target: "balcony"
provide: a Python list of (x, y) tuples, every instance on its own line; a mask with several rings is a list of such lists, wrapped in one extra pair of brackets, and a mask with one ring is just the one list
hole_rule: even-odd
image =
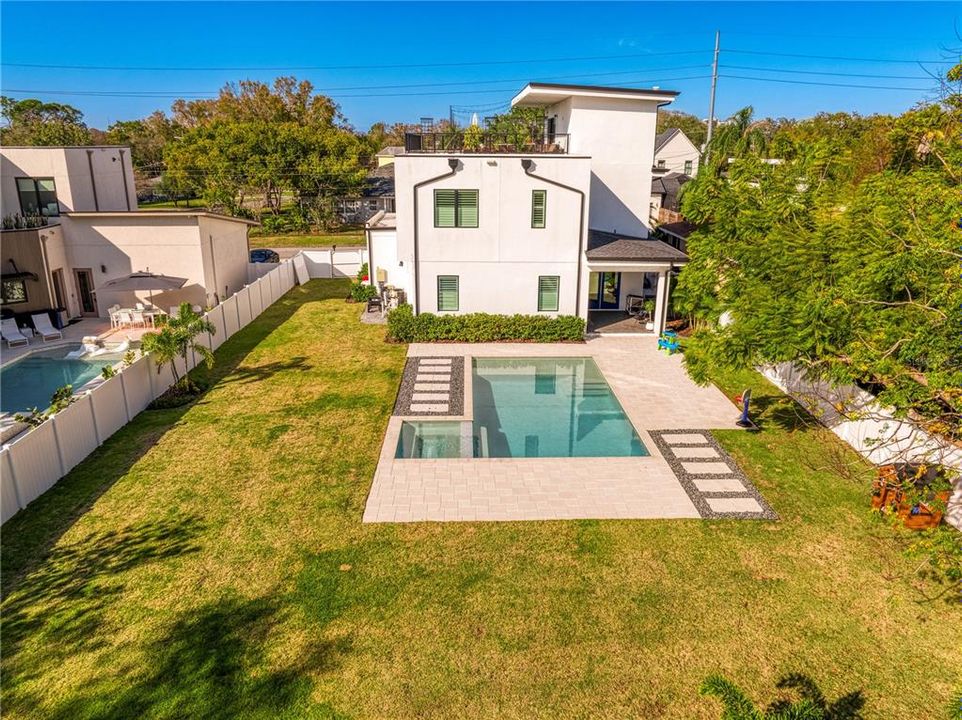
[(491, 154), (568, 154), (569, 135), (559, 133), (533, 132), (526, 128), (506, 132), (459, 130), (407, 132), (405, 136), (405, 152), (415, 154), (441, 154), (464, 153)]

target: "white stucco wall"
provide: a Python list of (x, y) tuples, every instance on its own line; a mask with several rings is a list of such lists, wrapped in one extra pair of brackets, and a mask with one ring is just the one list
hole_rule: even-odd
[(377, 282), (377, 269), (383, 269), (386, 274), (385, 284), (407, 290), (409, 286), (409, 266), (403, 266), (399, 265), (397, 241), (397, 233), (395, 229), (375, 229), (370, 231), (370, 276), (372, 284)]
[[(116, 211), (137, 210), (137, 202), (129, 148), (92, 146), (71, 148), (53, 147), (12, 147), (0, 149), (0, 201), (3, 215), (21, 213), (16, 184), (17, 177), (54, 178), (61, 211)], [(93, 183), (91, 179), (91, 166), (93, 170)], [(93, 194), (96, 185), (96, 202)]]
[(214, 293), (220, 301), (241, 290), (248, 281), (248, 224), (206, 216), (199, 216), (200, 243), (203, 249), (205, 284), (207, 291), (207, 305), (211, 306), (215, 304)]
[[(183, 301), (206, 306), (205, 270), (197, 218), (117, 217), (84, 216), (79, 218), (63, 217), (66, 253), (71, 267), (67, 280), (69, 294), (76, 294), (74, 268), (89, 268), (92, 272), (94, 287), (99, 288), (108, 280), (144, 270), (188, 279), (183, 289), (173, 292), (157, 292), (153, 294), (154, 303), (164, 309)], [(97, 307), (99, 316), (106, 316), (108, 307), (116, 303), (126, 306), (149, 299), (150, 292), (122, 293), (102, 291), (97, 294)]]
[(678, 132), (654, 155), (654, 166), (658, 166), (659, 161), (665, 161), (664, 172), (672, 172), (685, 173), (685, 161), (692, 161), (691, 177), (697, 176), (700, 154), (697, 147), (693, 145), (684, 133)]
[(648, 236), (651, 192), (651, 161), (654, 151), (655, 127), (659, 100), (624, 99), (572, 96), (546, 109), (546, 115), (556, 118), (556, 132), (569, 134), (570, 153), (591, 156), (591, 197), (589, 223), (591, 228), (640, 237)]
[[(575, 315), (579, 259), (584, 240), (579, 228), (581, 207), (579, 194), (527, 176), (518, 155), (458, 155), (459, 166), (455, 175), (422, 187), (419, 191), (418, 207), (419, 309), (423, 312), (437, 312), (437, 275), (459, 275), (459, 312), (537, 313), (537, 278), (543, 274), (560, 276), (559, 313)], [(448, 156), (402, 155), (395, 160), (397, 216), (397, 258), (405, 267), (414, 268), (414, 184), (449, 171)], [(434, 228), (433, 190), (444, 188), (479, 190), (479, 223), (477, 228)], [(590, 159), (572, 155), (534, 155), (532, 172), (584, 191), (586, 203), (591, 203)], [(546, 228), (531, 228), (531, 196), (534, 189), (547, 189)], [(404, 287), (412, 304), (416, 301), (413, 275)], [(375, 264), (379, 264), (375, 247)]]

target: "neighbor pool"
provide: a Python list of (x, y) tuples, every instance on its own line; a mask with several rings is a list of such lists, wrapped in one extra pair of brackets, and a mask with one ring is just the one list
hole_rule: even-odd
[(465, 457), (517, 458), (524, 457), (610, 457), (647, 456), (648, 452), (595, 362), (590, 358), (474, 358), (472, 370), (473, 423), (450, 421), (404, 422), (396, 451), (396, 458)]
[(84, 359), (69, 359), (65, 355), (80, 348), (79, 343), (33, 352), (0, 368), (0, 411), (7, 413), (24, 412), (35, 407), (43, 411), (49, 407), (51, 398), (57, 389), (68, 384), (72, 385), (75, 391), (102, 373), (103, 367), (115, 364), (121, 360), (122, 353), (107, 353)]

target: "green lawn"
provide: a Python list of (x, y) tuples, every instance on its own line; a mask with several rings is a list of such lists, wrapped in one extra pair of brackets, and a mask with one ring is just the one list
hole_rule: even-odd
[(337, 233), (301, 234), (279, 235), (260, 235), (252, 231), (249, 240), (249, 246), (253, 248), (326, 247), (334, 245), (341, 247), (349, 247), (364, 246), (366, 242), (363, 231), (351, 230)]
[(360, 519), (404, 361), (405, 348), (383, 343), (384, 327), (359, 324), (357, 306), (344, 303), (347, 281), (316, 281), (294, 290), (219, 349), (209, 394), (189, 409), (143, 412), (55, 488), (3, 528), (2, 684), (5, 717), (15, 718), (598, 718), (718, 718), (716, 701), (698, 697), (696, 687), (709, 671), (722, 671), (758, 699), (769, 699), (776, 679), (791, 671), (809, 674), (829, 696), (864, 692), (869, 719), (922, 718), (929, 701), (941, 712), (962, 670), (962, 612), (943, 603), (923, 603), (902, 575), (910, 569), (886, 528), (869, 517), (865, 479), (841, 479), (834, 468), (838, 458), (853, 459), (830, 434), (801, 420), (787, 400), (753, 374), (723, 379), (728, 392), (750, 385), (763, 411), (758, 435), (726, 430), (717, 436), (783, 519), (775, 523), (743, 521), (640, 521), (362, 525)]

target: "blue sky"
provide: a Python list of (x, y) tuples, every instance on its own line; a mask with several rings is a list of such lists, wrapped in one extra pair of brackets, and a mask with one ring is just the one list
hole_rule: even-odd
[[(140, 117), (156, 109), (168, 110), (174, 97), (213, 94), (225, 83), (247, 78), (269, 80), (280, 74), (296, 74), (336, 98), (349, 122), (362, 130), (375, 121), (416, 121), (420, 116), (447, 117), (450, 105), (478, 107), (479, 115), (504, 102), (527, 80), (671, 88), (682, 92), (673, 107), (706, 117), (714, 30), (721, 30), (721, 67), (716, 114), (724, 118), (744, 105), (753, 105), (759, 115), (805, 117), (820, 111), (901, 112), (930, 95), (933, 84), (924, 71), (948, 67), (946, 48), (962, 47), (959, 3), (587, 3), (565, 2), (527, 3), (187, 3), (27, 3), (3, 1), (0, 33), (3, 94), (71, 103), (83, 111), (89, 125), (103, 128), (111, 121)], [(105, 66), (109, 69), (21, 67), (16, 64)], [(842, 87), (803, 83), (886, 86), (893, 89)]]

